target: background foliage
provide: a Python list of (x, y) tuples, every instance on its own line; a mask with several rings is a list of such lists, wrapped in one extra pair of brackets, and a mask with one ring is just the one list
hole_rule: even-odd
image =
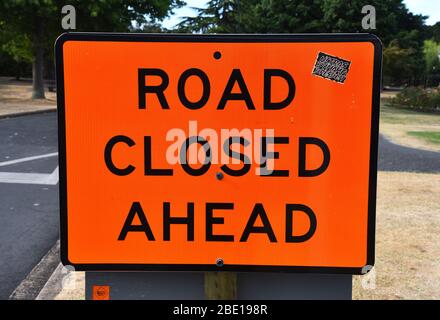
[[(197, 8), (197, 17), (187, 17), (172, 30), (162, 28), (160, 22), (172, 13), (174, 9), (184, 5), (183, 0), (150, 0), (146, 1), (126, 0), (91, 0), (87, 1), (73, 0), (1, 0), (0, 5), (0, 74), (19, 77), (23, 75), (30, 76), (33, 64), (37, 62), (44, 65), (44, 78), (53, 78), (53, 44), (56, 37), (63, 32), (61, 28), (61, 8), (66, 4), (71, 4), (76, 8), (77, 22), (77, 31), (136, 32), (180, 32), (203, 33), (292, 33), (315, 32), (364, 32), (361, 23), (363, 18), (362, 7), (367, 3), (363, 0), (209, 0), (205, 9)], [(367, 31), (377, 35), (384, 43), (384, 84), (390, 86), (409, 86), (413, 85), (438, 86), (440, 79), (440, 22), (433, 26), (426, 26), (425, 21), (426, 17), (409, 12), (402, 0), (369, 0), (368, 4), (376, 8), (376, 29)], [(36, 61), (38, 49), (43, 51), (44, 61)]]

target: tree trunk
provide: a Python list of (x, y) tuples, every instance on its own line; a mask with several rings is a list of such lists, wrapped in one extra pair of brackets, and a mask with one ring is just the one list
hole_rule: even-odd
[(17, 65), (16, 69), (16, 73), (15, 77), (16, 81), (19, 81), (21, 76), (21, 68), (22, 70), (21, 62), (18, 62)]
[(33, 85), (32, 98), (35, 99), (44, 99), (45, 97), (44, 89), (43, 68), (44, 59), (43, 54), (44, 56), (44, 50), (41, 46), (37, 46), (35, 53), (35, 57), (34, 59), (32, 71), (33, 75)]
[(44, 70), (44, 49), (43, 45), (44, 41), (43, 36), (43, 30), (41, 18), (36, 17), (35, 24), (35, 31), (33, 39), (34, 53), (34, 59), (32, 68), (33, 82), (32, 99), (45, 99), (44, 86), (44, 80), (43, 76)]

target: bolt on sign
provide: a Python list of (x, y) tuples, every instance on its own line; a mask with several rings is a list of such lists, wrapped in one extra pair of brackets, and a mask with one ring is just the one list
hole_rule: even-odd
[(190, 270), (343, 272), (352, 274), (363, 273), (374, 265), (375, 210), (381, 53), (381, 43), (375, 36), (364, 34), (272, 35), (172, 35), (68, 33), (59, 37), (56, 43), (60, 166), (61, 230), (61, 252), (63, 264), (74, 266), (78, 270)]

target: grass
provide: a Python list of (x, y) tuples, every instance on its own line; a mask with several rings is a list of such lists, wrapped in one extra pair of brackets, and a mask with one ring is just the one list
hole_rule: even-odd
[(381, 103), (380, 116), (382, 121), (386, 123), (410, 124), (423, 125), (440, 125), (440, 114), (432, 113), (427, 113), (421, 112), (400, 108), (393, 107), (388, 104), (386, 100), (382, 100)]
[[(380, 129), (381, 133), (394, 142), (403, 145), (415, 148), (440, 152), (440, 143), (437, 142), (440, 131), (440, 114), (425, 113), (388, 106), (387, 100), (383, 99), (381, 104), (380, 117)], [(414, 134), (409, 132), (419, 132)]]
[(353, 276), (353, 299), (440, 299), (440, 236), (440, 201), (438, 201), (438, 193), (440, 189), (440, 174), (409, 173), (399, 172), (378, 172), (378, 185), (376, 223), (376, 261), (374, 269), (374, 273), (363, 276)]
[(56, 92), (45, 92), (46, 99), (32, 99), (32, 82), (28, 81), (17, 81), (10, 77), (0, 77), (0, 103), (9, 104), (19, 103), (34, 104), (36, 105), (41, 104), (56, 104)]
[(10, 77), (0, 77), (0, 117), (5, 115), (28, 112), (43, 110), (56, 109), (56, 93), (52, 92), (45, 92), (46, 99), (32, 99), (32, 83), (29, 81), (16, 81)]
[(410, 131), (407, 133), (411, 136), (419, 137), (428, 141), (436, 144), (440, 144), (440, 131)]

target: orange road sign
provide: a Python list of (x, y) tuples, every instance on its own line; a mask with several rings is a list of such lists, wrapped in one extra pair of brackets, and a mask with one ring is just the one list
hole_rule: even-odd
[(61, 253), (63, 263), (74, 266), (78, 270), (203, 270), (340, 272), (358, 274), (368, 271), (374, 263), (375, 211), (379, 104), (382, 49), (380, 42), (375, 36), (363, 34), (271, 35), (169, 35), (68, 33), (59, 37), (56, 43), (60, 167)]

